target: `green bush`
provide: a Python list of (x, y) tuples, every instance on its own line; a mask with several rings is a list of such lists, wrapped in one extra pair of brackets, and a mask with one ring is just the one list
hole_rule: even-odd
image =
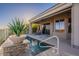
[(33, 33), (36, 33), (37, 29), (37, 27), (40, 25), (36, 24), (32, 24), (32, 29)]
[(10, 22), (8, 26), (9, 28), (11, 33), (17, 35), (15, 36), (20, 36), (21, 34), (25, 34), (28, 28), (29, 27), (22, 22), (24, 21), (20, 21), (20, 19), (19, 18), (15, 18), (14, 21), (13, 19), (11, 24)]

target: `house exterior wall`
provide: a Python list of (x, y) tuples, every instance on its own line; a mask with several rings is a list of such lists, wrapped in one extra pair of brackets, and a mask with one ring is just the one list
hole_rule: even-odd
[(72, 20), (72, 34), (71, 37), (72, 35), (71, 39), (72, 38), (71, 42), (74, 47), (78, 47), (79, 49), (79, 4), (75, 3), (77, 4), (73, 4), (72, 9), (72, 18), (71, 16)]
[[(60, 39), (67, 39), (68, 37), (67, 35), (70, 34), (68, 33), (68, 26), (67, 26), (68, 24), (67, 24), (68, 23), (68, 20), (70, 18), (70, 14), (62, 13), (62, 14), (57, 15), (54, 17), (54, 32), (53, 32), (53, 35), (55, 35), (58, 36)], [(57, 31), (55, 31), (55, 21), (59, 19), (64, 19), (64, 27), (65, 27), (64, 32), (57, 32)], [(69, 36), (70, 37), (70, 36)]]
[[(46, 23), (50, 23), (50, 36), (55, 35), (59, 37), (61, 39), (66, 39), (72, 37), (70, 36), (66, 36), (70, 33), (66, 33), (68, 32), (68, 23), (67, 25), (68, 21), (68, 20), (71, 16), (70, 12), (64, 12), (66, 13), (62, 13), (51, 17), (44, 20), (42, 20), (36, 23), (42, 24), (42, 25)], [(65, 31), (63, 32), (59, 32), (55, 31), (55, 21), (60, 19), (64, 19), (64, 23)]]
[[(51, 24), (50, 27), (51, 30), (53, 27), (53, 30), (50, 31), (50, 35), (56, 35), (57, 36), (61, 39), (69, 39), (67, 40), (71, 39), (71, 45), (75, 47), (79, 48), (79, 4), (73, 4), (71, 10), (70, 9), (71, 13), (65, 13), (67, 12), (59, 14), (49, 18), (45, 20), (39, 22), (40, 24), (49, 23)], [(65, 31), (63, 32), (56, 32), (55, 29), (55, 21), (58, 19), (64, 19), (65, 25)], [(72, 30), (71, 31), (73, 32), (69, 33), (68, 32), (68, 19), (71, 18), (72, 22), (70, 23), (72, 24), (71, 27), (72, 25)], [(52, 28), (51, 28), (51, 27), (52, 27)]]

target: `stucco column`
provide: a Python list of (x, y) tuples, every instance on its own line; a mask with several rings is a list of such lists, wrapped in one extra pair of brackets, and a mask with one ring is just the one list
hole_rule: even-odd
[(72, 26), (71, 40), (71, 42), (72, 46), (77, 47), (79, 47), (79, 4), (73, 4), (72, 6), (71, 13), (72, 17), (71, 15), (72, 23), (71, 27)]
[(54, 19), (53, 24), (53, 32), (55, 32), (56, 28), (55, 29), (56, 24), (55, 20), (57, 19)]
[(64, 22), (65, 32), (65, 39), (69, 40), (68, 39), (67, 36), (68, 38), (68, 18), (65, 18), (65, 24)]
[(40, 25), (38, 25), (36, 32), (38, 33), (40, 30)]
[(53, 23), (54, 22), (50, 23), (50, 36), (54, 35), (53, 34), (53, 27), (54, 27)]
[(29, 26), (29, 34), (32, 34), (32, 23), (30, 23)]
[(42, 35), (42, 24), (40, 24), (40, 31)]

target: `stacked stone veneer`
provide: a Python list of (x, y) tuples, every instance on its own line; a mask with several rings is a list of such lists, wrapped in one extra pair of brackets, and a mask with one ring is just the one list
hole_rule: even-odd
[(23, 43), (23, 42), (25, 38), (23, 37), (12, 37), (14, 36), (10, 37), (0, 46), (0, 56), (17, 56), (25, 52), (26, 48), (27, 46), (28, 48), (28, 41), (25, 43)]

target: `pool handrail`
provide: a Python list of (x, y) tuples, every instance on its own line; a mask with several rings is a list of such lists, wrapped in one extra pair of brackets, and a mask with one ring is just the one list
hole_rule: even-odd
[[(50, 37), (49, 37), (38, 44), (40, 45), (38, 46), (42, 47), (47, 48), (45, 47), (50, 47), (57, 50), (57, 53), (55, 54), (59, 54), (59, 38), (56, 36), (52, 36)], [(47, 40), (54, 39), (55, 37), (57, 41), (56, 45), (57, 43), (57, 47), (51, 46), (41, 46), (40, 44), (46, 41)]]

